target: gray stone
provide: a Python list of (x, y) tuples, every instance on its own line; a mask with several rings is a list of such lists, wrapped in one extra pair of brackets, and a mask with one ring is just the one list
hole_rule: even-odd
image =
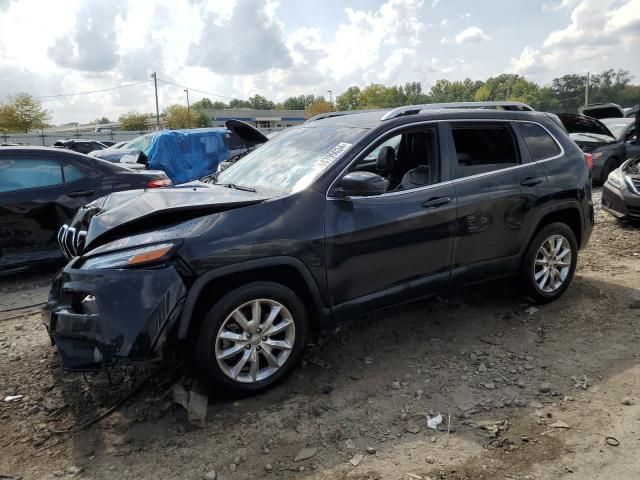
[(534, 400), (529, 403), (529, 406), (535, 409), (539, 409), (543, 408), (543, 404), (541, 402)]
[(317, 450), (317, 448), (311, 448), (307, 447), (300, 450), (294, 459), (295, 463), (296, 462), (308, 459), (312, 457), (316, 454)]
[(228, 466), (230, 472), (235, 472), (237, 469), (238, 468), (236, 464), (234, 463), (233, 463), (229, 465), (229, 468)]
[(401, 387), (400, 383), (396, 381), (394, 381), (393, 383), (392, 381), (391, 388), (394, 390), (399, 390)]
[(217, 478), (217, 472), (214, 470), (207, 472), (204, 476), (204, 480), (216, 480)]
[(628, 397), (626, 397), (622, 399), (621, 404), (627, 406), (631, 406), (633, 405), (633, 401)]
[(483, 363), (482, 362), (478, 368), (478, 370), (480, 373), (484, 373), (487, 372), (487, 368), (485, 364)]
[(546, 383), (542, 383), (538, 390), (542, 393), (548, 393), (550, 392), (552, 387), (551, 386), (549, 383), (545, 382)]
[(66, 473), (69, 475), (76, 475), (82, 472), (82, 468), (78, 467), (79, 466), (71, 465), (73, 466), (69, 466), (66, 470)]
[(377, 450), (373, 447), (366, 447), (366, 453), (371, 455), (376, 454)]
[(274, 469), (273, 468), (271, 464), (267, 464), (264, 466), (264, 470), (268, 472), (270, 472)]
[(484, 387), (491, 390), (496, 388), (496, 387), (495, 383), (491, 382), (488, 382), (484, 384)]

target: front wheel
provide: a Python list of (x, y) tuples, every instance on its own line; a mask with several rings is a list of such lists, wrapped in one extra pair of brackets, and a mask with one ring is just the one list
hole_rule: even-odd
[(298, 296), (288, 288), (280, 284), (269, 282), (255, 282), (236, 289), (226, 294), (214, 305), (206, 316), (200, 328), (196, 349), (196, 362), (205, 380), (214, 387), (222, 389), (224, 394), (247, 395), (257, 393), (274, 385), (291, 373), (300, 359), (305, 345), (308, 326), (308, 318), (305, 308)]
[(553, 223), (546, 226), (537, 233), (526, 252), (521, 269), (521, 281), (524, 293), (538, 303), (548, 303), (560, 297), (568, 287), (573, 277), (577, 263), (578, 245), (573, 231), (565, 223)]

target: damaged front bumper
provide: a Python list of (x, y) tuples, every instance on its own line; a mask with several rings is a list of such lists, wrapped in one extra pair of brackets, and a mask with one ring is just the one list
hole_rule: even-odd
[(640, 221), (640, 193), (631, 190), (632, 186), (635, 188), (635, 184), (631, 185), (625, 185), (624, 188), (619, 188), (608, 181), (603, 185), (602, 196), (602, 209), (619, 219), (626, 219), (636, 221)]
[(127, 359), (133, 361), (144, 361), (162, 358), (168, 335), (181, 313), (187, 290), (182, 278), (172, 265), (149, 269), (105, 269), (87, 270), (75, 268), (76, 258), (57, 274), (54, 280), (48, 303), (43, 309), (43, 321), (53, 342), (57, 347), (65, 369), (73, 371), (86, 371), (97, 370), (117, 359)]

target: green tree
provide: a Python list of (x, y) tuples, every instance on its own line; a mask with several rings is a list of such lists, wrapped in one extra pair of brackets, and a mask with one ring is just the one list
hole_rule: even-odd
[(196, 113), (192, 110), (188, 110), (186, 106), (175, 104), (165, 108), (166, 122), (167, 129), (179, 129), (193, 127), (197, 126), (197, 120)]
[(270, 110), (275, 108), (275, 104), (271, 101), (260, 95), (256, 95), (248, 99), (248, 101), (250, 108), (260, 110)]
[(559, 105), (559, 110), (566, 112), (575, 112), (584, 102), (584, 98), (586, 83), (586, 75), (570, 74), (552, 80), (551, 89)]
[(200, 110), (201, 111), (196, 111), (195, 118), (195, 126), (200, 128), (209, 127), (212, 125), (212, 121), (210, 117)]
[(332, 111), (332, 107), (330, 103), (322, 97), (317, 97), (317, 99), (305, 109), (305, 113), (308, 118), (312, 117), (321, 113), (324, 113)]
[(118, 120), (122, 129), (128, 131), (143, 131), (146, 127), (146, 123), (149, 117), (145, 114), (133, 111), (127, 113), (120, 116)]
[(420, 82), (407, 82), (404, 87), (404, 93), (406, 97), (406, 103), (409, 105), (423, 104), (429, 101), (429, 97), (422, 90), (422, 86)]
[(106, 117), (104, 116), (99, 118), (98, 118), (92, 123), (97, 124), (107, 124), (112, 122)]
[(202, 99), (191, 104), (191, 107), (197, 110), (198, 109), (214, 109), (214, 103), (208, 98), (202, 98)]
[(1, 106), (0, 113), (0, 125), (7, 131), (17, 131), (26, 133), (34, 129), (45, 128), (50, 117), (49, 111), (43, 109), (41, 103), (31, 95), (24, 93), (20, 93), (9, 97), (7, 102)]
[(229, 108), (252, 108), (250, 103), (248, 101), (237, 99), (232, 99), (229, 103)]
[(344, 92), (340, 95), (336, 97), (336, 101), (335, 101), (337, 110), (342, 111), (357, 110), (361, 105), (361, 91), (359, 87), (355, 86), (351, 86)]
[(5, 132), (3, 133), (16, 131), (17, 120), (16, 117), (16, 110), (14, 106), (10, 104), (0, 104), (0, 131)]
[(284, 100), (281, 105), (282, 109), (297, 110), (304, 110), (310, 105), (316, 101), (316, 97), (313, 95), (300, 95), (295, 97), (290, 97)]

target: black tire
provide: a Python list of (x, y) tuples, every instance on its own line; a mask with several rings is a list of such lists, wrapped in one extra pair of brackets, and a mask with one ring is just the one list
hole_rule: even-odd
[[(574, 234), (570, 227), (566, 224), (557, 222), (547, 225), (538, 232), (531, 242), (524, 256), (520, 271), (520, 282), (524, 294), (535, 302), (544, 304), (555, 300), (561, 296), (569, 286), (574, 275), (577, 263), (578, 251), (578, 245)], [(549, 292), (541, 289), (535, 279), (535, 267), (536, 258), (542, 246), (548, 239), (555, 235), (560, 235), (566, 239), (571, 249), (571, 263), (568, 271), (561, 285), (556, 289)]]
[[(280, 284), (271, 282), (254, 282), (235, 289), (223, 296), (208, 312), (200, 326), (196, 343), (195, 360), (201, 377), (213, 390), (224, 395), (239, 396), (246, 396), (258, 393), (276, 385), (287, 377), (296, 367), (300, 360), (305, 347), (308, 329), (308, 316), (305, 308), (299, 297), (290, 289)], [(295, 333), (293, 344), (288, 357), (275, 373), (266, 378), (248, 383), (234, 380), (223, 371), (216, 358), (216, 345), (218, 341), (218, 334), (229, 316), (239, 307), (256, 299), (271, 300), (280, 304), (286, 308), (290, 314), (293, 321)]]

